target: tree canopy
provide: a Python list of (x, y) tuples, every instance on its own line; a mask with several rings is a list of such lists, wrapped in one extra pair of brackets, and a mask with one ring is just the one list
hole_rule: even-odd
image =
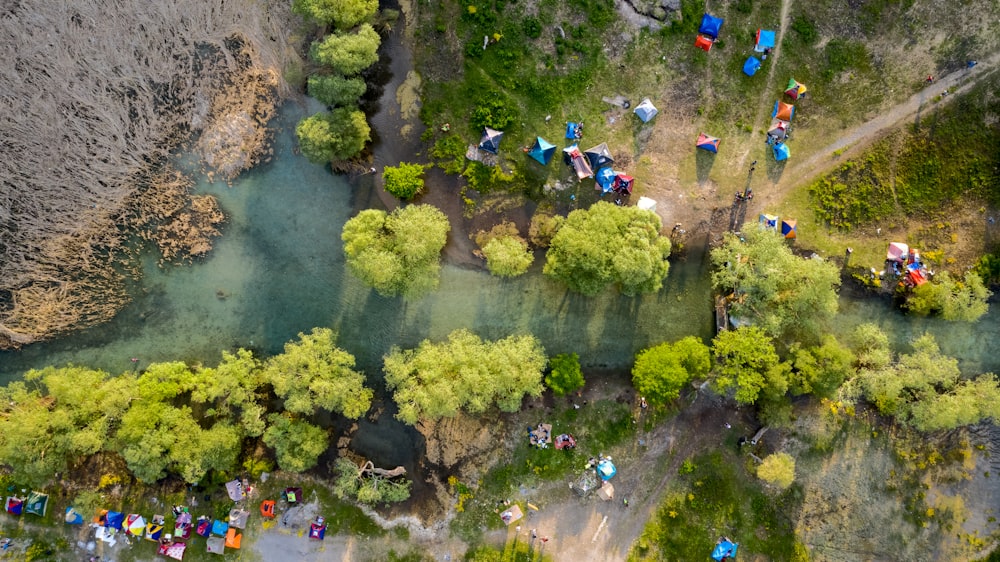
[(384, 296), (402, 295), (406, 298), (416, 298), (436, 288), (439, 282), (440, 254), (445, 245), (450, 227), (447, 217), (435, 207), (428, 205), (412, 205), (394, 210), (390, 215), (380, 210), (366, 209), (345, 223), (342, 234), (348, 267), (353, 274)]
[(540, 397), (542, 390), (542, 372), (546, 365), (546, 358), (539, 340), (533, 336), (513, 336), (493, 342), (484, 341), (469, 331), (462, 329), (449, 334), (447, 341), (437, 344), (425, 339), (416, 349), (406, 350), (395, 348), (385, 357), (385, 380), (399, 408), (398, 419), (413, 425), (421, 419), (435, 419), (454, 416), (461, 410), (471, 413), (480, 413), (495, 405), (503, 411), (517, 411), (525, 395)]
[(695, 336), (689, 336), (673, 343), (663, 343), (640, 352), (637, 356), (632, 372), (633, 383), (639, 394), (656, 404), (665, 404), (677, 398), (682, 387), (690, 381), (707, 375), (711, 367), (711, 350)]
[(299, 341), (286, 343), (282, 354), (275, 356), (268, 361), (265, 372), (277, 395), (284, 399), (284, 409), (289, 412), (310, 415), (321, 409), (337, 413), (352, 419), (360, 418), (371, 406), (373, 391), (364, 386), (365, 378), (363, 374), (354, 370), (355, 357), (336, 346), (336, 337), (333, 331), (327, 328), (316, 328), (309, 334), (299, 333)]
[(795, 256), (781, 237), (770, 231), (757, 227), (750, 227), (741, 235), (728, 233), (723, 244), (711, 251), (711, 259), (713, 267), (712, 282), (715, 289), (726, 294), (733, 294), (730, 315), (747, 319), (773, 337), (779, 338), (793, 333), (799, 341), (805, 336), (817, 337), (825, 321), (835, 315), (838, 307), (837, 289), (840, 283), (839, 269), (832, 262)]
[(346, 160), (359, 154), (370, 139), (370, 129), (363, 112), (353, 108), (341, 107), (328, 112), (317, 113), (300, 121), (296, 127), (296, 131), (301, 153), (314, 163), (325, 163), (335, 159)]
[(752, 326), (720, 332), (713, 341), (713, 351), (716, 361), (714, 385), (721, 393), (735, 388), (735, 399), (742, 404), (754, 404), (763, 391), (773, 396), (781, 396), (787, 391), (788, 381), (780, 367), (780, 360), (774, 348), (771, 338), (759, 327)]
[(570, 289), (590, 296), (598, 294), (611, 284), (617, 285), (624, 295), (659, 292), (669, 269), (668, 258), (671, 248), (670, 240), (659, 235), (661, 220), (655, 213), (630, 206), (619, 206), (604, 202), (598, 202), (589, 208), (572, 211), (552, 239), (546, 255), (545, 274), (566, 284)]
[(383, 175), (385, 190), (394, 196), (400, 199), (407, 200), (412, 198), (423, 191), (424, 187), (424, 166), (419, 164), (407, 163), (401, 163), (397, 166), (388, 166), (384, 168)]
[(378, 34), (370, 24), (364, 23), (358, 27), (355, 32), (343, 34), (334, 33), (329, 35), (322, 40), (313, 44), (310, 50), (311, 57), (318, 63), (326, 65), (335, 71), (345, 76), (351, 76), (359, 73), (378, 61), (378, 48), (380, 44), (380, 38)]
[(545, 383), (553, 392), (557, 396), (562, 396), (584, 387), (585, 381), (577, 353), (559, 354), (549, 359), (550, 372), (545, 377)]
[(790, 351), (793, 365), (791, 388), (793, 394), (812, 394), (821, 398), (832, 398), (840, 386), (854, 374), (853, 363), (855, 358), (849, 349), (841, 344), (831, 335), (825, 335), (820, 346), (805, 347), (799, 344), (793, 345)]
[(974, 322), (987, 313), (989, 308), (988, 299), (992, 294), (983, 283), (981, 277), (975, 273), (970, 271), (965, 273), (964, 282), (953, 279), (946, 271), (936, 275), (933, 281), (915, 287), (907, 297), (905, 305), (909, 312), (922, 316), (937, 314), (947, 321), (959, 321)]
[(353, 107), (357, 105), (357, 101), (367, 90), (367, 84), (360, 78), (347, 78), (337, 75), (313, 75), (308, 78), (308, 94), (327, 106), (336, 107), (340, 106)]
[(527, 244), (520, 236), (501, 236), (491, 239), (482, 249), (483, 254), (486, 258), (487, 267), (492, 274), (501, 277), (514, 277), (524, 275), (534, 260), (534, 256), (528, 248)]
[(794, 482), (795, 474), (795, 459), (787, 453), (779, 452), (767, 456), (757, 468), (757, 476), (762, 480), (782, 490), (788, 488)]
[(319, 457), (327, 448), (329, 443), (326, 431), (321, 428), (289, 414), (280, 414), (274, 413), (269, 418), (270, 424), (263, 436), (264, 443), (275, 450), (276, 459), (279, 467), (283, 470), (293, 472), (300, 472), (311, 469), (317, 464)]
[(294, 0), (292, 4), (293, 12), (323, 25), (329, 25), (334, 24), (338, 29), (346, 30), (368, 20), (376, 13), (378, 6), (378, 0)]

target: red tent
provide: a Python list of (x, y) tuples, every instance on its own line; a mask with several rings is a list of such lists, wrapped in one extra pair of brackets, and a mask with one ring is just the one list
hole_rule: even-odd
[(712, 40), (706, 37), (698, 35), (694, 44), (697, 47), (702, 49), (707, 52), (711, 50), (713, 44)]

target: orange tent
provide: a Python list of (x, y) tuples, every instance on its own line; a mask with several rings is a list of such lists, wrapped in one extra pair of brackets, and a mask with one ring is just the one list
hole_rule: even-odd
[(225, 543), (225, 547), (230, 548), (239, 549), (241, 548), (242, 534), (238, 534), (235, 528), (230, 528), (226, 534)]
[(260, 506), (260, 512), (263, 517), (270, 518), (275, 518), (275, 501), (271, 500), (264, 500)]
[(712, 40), (706, 37), (698, 35), (694, 44), (697, 47), (702, 49), (707, 52), (710, 51), (713, 44)]

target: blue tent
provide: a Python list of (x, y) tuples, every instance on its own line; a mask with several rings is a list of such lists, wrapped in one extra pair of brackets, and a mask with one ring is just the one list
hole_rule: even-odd
[(696, 148), (708, 151), (708, 152), (717, 153), (720, 141), (720, 139), (709, 136), (701, 132), (696, 143)]
[(760, 69), (761, 65), (761, 61), (754, 56), (750, 56), (745, 62), (743, 66), (743, 71), (746, 75), (750, 76), (754, 76), (756, 72)]
[(567, 126), (565, 136), (566, 139), (576, 140), (582, 137), (582, 123), (579, 124), (574, 122), (567, 122)]
[(229, 529), (229, 525), (228, 522), (222, 521), (217, 519), (213, 521), (211, 529), (211, 534), (221, 536), (225, 536)]
[(723, 539), (718, 542), (711, 555), (712, 558), (718, 562), (728, 558), (732, 558), (736, 556), (738, 548), (738, 543), (733, 543), (727, 539)]
[(555, 146), (544, 139), (540, 137), (536, 137), (536, 141), (533, 147), (529, 150), (528, 155), (543, 165), (547, 165), (550, 161), (555, 151)]
[(775, 160), (780, 162), (786, 160), (790, 157), (790, 150), (786, 143), (777, 143), (772, 148)]
[(657, 115), (658, 110), (651, 102), (648, 98), (644, 98), (640, 104), (634, 109), (634, 113), (638, 116), (643, 123), (647, 122)]
[(617, 474), (616, 468), (610, 459), (604, 458), (597, 464), (597, 472), (602, 481), (607, 481)]
[(596, 170), (613, 164), (614, 160), (606, 143), (601, 143), (601, 144), (586, 150), (584, 154), (590, 162), (592, 169)]
[(125, 514), (121, 512), (110, 511), (106, 514), (105, 525), (103, 525), (107, 528), (111, 528), (121, 530), (125, 518)]
[(763, 52), (767, 49), (773, 49), (775, 46), (775, 31), (758, 29), (756, 36), (756, 40), (754, 50), (757, 52)]
[(599, 187), (602, 191), (602, 193), (607, 193), (613, 191), (615, 180), (617, 173), (613, 171), (610, 167), (600, 168), (596, 176), (596, 181)]
[(779, 217), (774, 215), (766, 214), (761, 214), (759, 217), (759, 223), (766, 229), (773, 230), (777, 230), (778, 228)]
[(485, 127), (478, 147), (483, 150), (494, 154), (498, 154), (499, 144), (504, 132)]
[(698, 32), (717, 40), (721, 26), (724, 21), (722, 18), (718, 18), (706, 13), (703, 16)]

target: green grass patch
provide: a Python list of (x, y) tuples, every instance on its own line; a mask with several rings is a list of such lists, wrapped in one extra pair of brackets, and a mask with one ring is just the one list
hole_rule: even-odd
[(728, 451), (717, 451), (693, 458), (679, 476), (677, 488), (669, 494), (648, 524), (629, 555), (630, 561), (661, 560), (706, 560), (719, 538), (725, 536), (740, 544), (739, 558), (752, 559), (758, 554), (772, 560), (799, 560), (803, 550), (795, 541), (794, 518), (802, 503), (802, 489), (796, 485), (778, 496), (770, 496), (763, 491), (755, 478), (748, 475), (743, 467), (743, 459)]

